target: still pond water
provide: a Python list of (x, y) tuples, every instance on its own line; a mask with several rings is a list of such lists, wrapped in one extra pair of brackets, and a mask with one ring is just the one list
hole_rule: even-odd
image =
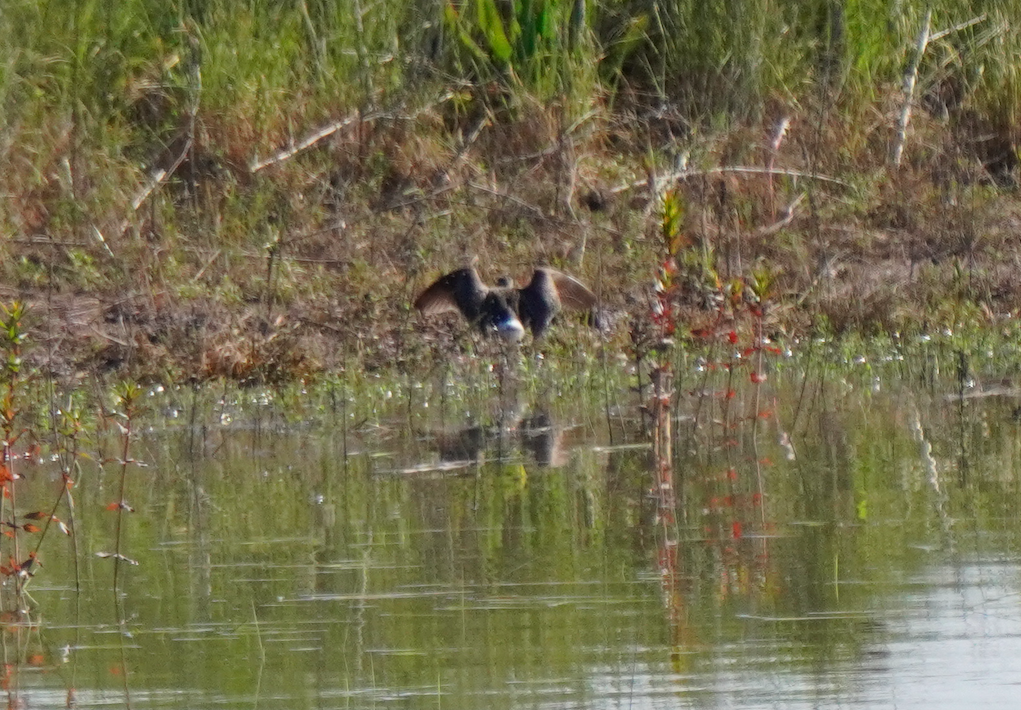
[[(513, 395), (482, 377), (469, 404), (444, 402), (442, 382), (411, 387), (408, 394), (337, 391), (316, 397), (241, 390), (202, 402), (189, 391), (154, 393), (146, 433), (132, 443), (132, 456), (148, 465), (128, 467), (123, 553), (140, 564), (121, 567), (120, 596), (112, 594), (112, 560), (115, 516), (104, 507), (118, 496), (119, 472), (82, 465), (76, 496), (78, 567), (69, 541), (49, 537), (41, 554), (44, 566), (31, 584), (31, 623), (10, 624), (2, 638), (11, 707), (324, 708), (925, 708), (1012, 707), (1021, 699), (1021, 454), (1016, 391), (934, 379), (902, 381), (868, 370), (779, 372), (754, 385), (693, 366), (677, 379), (672, 414), (672, 460), (656, 462), (639, 408), (590, 383), (557, 384), (541, 378)], [(28, 476), (27, 494), (52, 503), (56, 476), (40, 464)]]

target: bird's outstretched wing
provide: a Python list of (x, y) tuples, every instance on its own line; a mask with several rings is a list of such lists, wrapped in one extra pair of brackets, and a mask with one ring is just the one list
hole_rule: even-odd
[(592, 308), (596, 305), (598, 300), (595, 294), (579, 280), (567, 274), (548, 268), (538, 269), (546, 272), (554, 284), (563, 307), (574, 310), (587, 310)]
[(466, 267), (444, 275), (424, 290), (415, 300), (414, 307), (426, 315), (432, 315), (450, 311), (459, 311), (468, 318), (476, 318), (478, 306), (485, 294), (485, 289), (474, 270)]

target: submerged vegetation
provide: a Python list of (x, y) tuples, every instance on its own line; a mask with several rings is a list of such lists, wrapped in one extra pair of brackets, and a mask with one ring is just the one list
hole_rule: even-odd
[(757, 326), (778, 337), (820, 332), (925, 333), (965, 323), (998, 323), (1021, 305), (1018, 281), (1017, 131), (1021, 92), (1021, 3), (953, 0), (922, 2), (555, 0), (247, 3), (51, 1), (14, 3), (0, 22), (1, 189), (0, 298), (26, 300), (50, 371), (67, 380), (89, 371), (165, 381), (219, 379), (271, 384), (346, 369), (400, 372), (441, 367), (449, 337), (414, 316), (409, 301), (424, 285), (476, 255), (519, 277), (539, 263), (565, 269), (589, 284), (609, 308), (623, 314), (609, 339), (629, 340), (624, 323), (647, 327), (656, 281), (668, 273), (680, 336), (715, 328), (768, 290), (768, 307)]

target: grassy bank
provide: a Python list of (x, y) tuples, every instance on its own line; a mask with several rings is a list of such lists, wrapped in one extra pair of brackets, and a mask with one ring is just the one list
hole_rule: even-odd
[[(451, 347), (451, 321), (422, 323), (408, 305), (416, 289), (478, 254), (490, 277), (548, 262), (582, 277), (622, 316), (610, 337), (623, 344), (647, 321), (652, 285), (666, 280), (679, 335), (741, 326), (742, 302), (765, 302), (767, 326), (774, 335), (812, 331), (904, 332), (1003, 320), (1021, 305), (1018, 271), (1017, 139), (1021, 58), (1021, 2), (849, 2), (552, 0), (250, 3), (52, 1), (14, 3), (0, 22), (1, 190), (0, 299), (29, 301), (34, 339), (58, 373), (108, 371), (148, 377), (277, 381), (348, 367), (426, 369)], [(574, 328), (560, 338), (590, 337)]]

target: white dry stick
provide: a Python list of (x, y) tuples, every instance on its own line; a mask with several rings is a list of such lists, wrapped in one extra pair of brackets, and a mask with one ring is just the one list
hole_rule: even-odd
[[(382, 112), (370, 112), (362, 115), (358, 111), (346, 118), (330, 123), (314, 132), (299, 142), (279, 151), (270, 157), (263, 160), (253, 160), (249, 166), (250, 173), (255, 173), (269, 166), (289, 159), (309, 148), (343, 128), (357, 121), (369, 122), (384, 118), (397, 118), (396, 114), (389, 114)], [(446, 92), (434, 103), (419, 109), (409, 116), (403, 117), (413, 121), (417, 116), (454, 97), (454, 92)]]
[[(288, 159), (358, 120), (360, 115), (356, 112), (348, 117), (330, 124), (314, 132), (298, 143), (280, 151), (265, 160), (255, 161), (248, 167), (251, 173), (257, 172), (268, 166)], [(361, 120), (370, 121), (378, 117), (378, 114), (370, 114), (360, 118)]]
[[(784, 116), (776, 125), (770, 140), (770, 147), (771, 157), (775, 156), (778, 151), (781, 144), (789, 129), (791, 121), (790, 116)], [(772, 160), (770, 160), (770, 167), (772, 167)]]
[(769, 235), (779, 231), (791, 223), (796, 215), (796, 209), (801, 202), (805, 199), (807, 193), (801, 193), (795, 200), (786, 206), (780, 215), (780, 219), (768, 225), (759, 228), (753, 232), (752, 237), (760, 237)]
[(988, 19), (986, 13), (982, 13), (981, 15), (966, 21), (932, 34), (929, 39), (930, 42), (934, 42), (948, 35), (962, 30), (981, 23)]
[[(778, 123), (775, 128), (770, 140), (769, 149), (766, 165), (767, 170), (771, 172), (774, 168), (775, 162), (780, 146), (787, 132), (790, 125), (790, 117), (784, 116)], [(771, 213), (775, 218), (775, 198), (773, 174), (769, 172), (768, 185), (770, 208)]]
[[(172, 175), (182, 163), (187, 155), (192, 145), (192, 140), (189, 136), (179, 154), (169, 168), (157, 168), (150, 174), (146, 183), (132, 200), (132, 208), (135, 213), (150, 195)], [(117, 231), (117, 235), (123, 235), (130, 225), (130, 217), (121, 221)]]
[(907, 128), (910, 121), (914, 94), (920, 63), (930, 39), (930, 32), (932, 13), (931, 6), (926, 12), (922, 28), (919, 34), (913, 57), (905, 72), (903, 86), (904, 100), (898, 124), (898, 129), (893, 147), (891, 156), (894, 166), (900, 166), (906, 138)]
[(115, 259), (116, 258), (114, 254), (99, 228), (94, 225), (91, 225), (96, 239), (110, 257)]
[[(700, 169), (687, 169), (686, 167), (657, 177), (657, 182), (661, 184), (667, 182), (686, 179), (691, 177), (730, 173), (745, 174), (782, 175), (798, 179), (810, 179), (839, 185), (848, 188), (852, 187), (849, 182), (825, 175), (784, 168), (769, 168), (761, 166), (721, 166), (716, 168)], [(648, 178), (619, 185), (610, 190), (610, 194), (618, 194), (633, 189), (649, 185), (651, 181)]]

